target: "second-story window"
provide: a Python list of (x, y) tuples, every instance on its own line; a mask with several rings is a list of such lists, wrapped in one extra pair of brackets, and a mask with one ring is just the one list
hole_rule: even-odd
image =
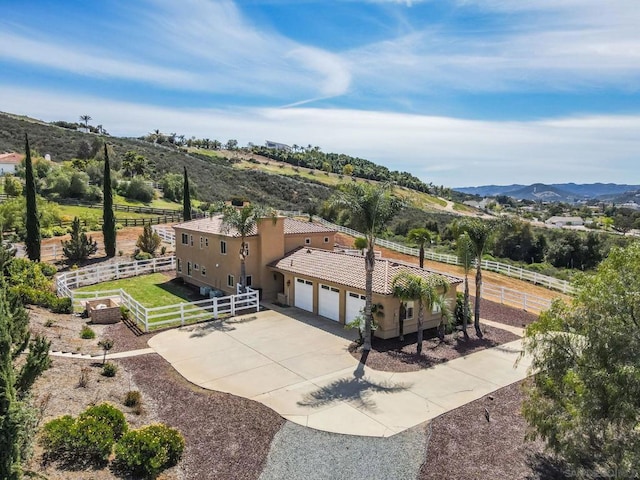
[(182, 233), (181, 238), (181, 243), (184, 245), (188, 245), (188, 234), (184, 233)]
[(227, 253), (227, 248), (226, 241), (221, 241), (220, 244), (220, 253), (224, 255), (225, 254)]

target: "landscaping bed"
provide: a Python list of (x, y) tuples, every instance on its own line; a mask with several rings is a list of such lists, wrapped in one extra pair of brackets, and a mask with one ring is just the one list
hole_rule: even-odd
[[(483, 299), (481, 299), (481, 317), (486, 319), (507, 325), (522, 328), (524, 328), (538, 319), (538, 315), (516, 308)], [(470, 301), (473, 309), (475, 297), (471, 297)]]
[[(484, 339), (477, 338), (472, 326), (469, 330), (469, 338), (467, 339), (459, 332), (445, 336), (444, 342), (435, 335), (435, 328), (426, 332), (421, 356), (417, 356), (417, 333), (406, 334), (403, 342), (397, 338), (385, 340), (374, 338), (372, 342), (372, 348), (366, 359), (366, 366), (375, 370), (398, 372), (409, 372), (431, 367), (438, 364), (482, 350), (493, 347), (516, 340), (520, 337), (508, 331), (483, 325)], [(353, 342), (349, 347), (349, 351), (355, 359), (361, 360), (362, 354), (362, 348)]]
[[(517, 382), (435, 418), (428, 427), (430, 432), (425, 455), (425, 461), (418, 476), (419, 480), (436, 480), (445, 479), (468, 480), (522, 479), (533, 480), (558, 480), (566, 478), (554, 460), (543, 453), (544, 445), (542, 441), (525, 441), (527, 425), (521, 414), (522, 394), (522, 382)], [(489, 413), (489, 422), (485, 416), (485, 408)]]

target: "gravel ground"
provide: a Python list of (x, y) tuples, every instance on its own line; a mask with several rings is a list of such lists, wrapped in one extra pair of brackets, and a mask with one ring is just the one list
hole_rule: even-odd
[(426, 442), (426, 434), (424, 425), (413, 428), (389, 438), (363, 437), (336, 434), (311, 429), (287, 422), (276, 435), (271, 445), (267, 461), (259, 480), (289, 480), (364, 479), (382, 480), (393, 479), (415, 479), (423, 462)]
[[(520, 309), (481, 299), (481, 318), (483, 318), (508, 325), (517, 327), (524, 328), (538, 319), (538, 315)], [(470, 302), (473, 308), (475, 297), (470, 297)]]

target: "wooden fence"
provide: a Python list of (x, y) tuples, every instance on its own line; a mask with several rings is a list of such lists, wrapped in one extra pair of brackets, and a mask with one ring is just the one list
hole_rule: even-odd
[(121, 304), (127, 308), (131, 317), (141, 329), (147, 332), (151, 329), (188, 324), (211, 319), (217, 319), (223, 316), (233, 316), (239, 311), (254, 309), (259, 312), (259, 291), (248, 288), (246, 293), (224, 297), (217, 297), (191, 302), (184, 302), (166, 306), (149, 308), (142, 305), (123, 289), (86, 292), (75, 291), (78, 287), (161, 271), (175, 269), (175, 256), (85, 268), (59, 274), (56, 279), (56, 287), (59, 296), (71, 298), (74, 308), (80, 308), (86, 301), (98, 298), (119, 297)]

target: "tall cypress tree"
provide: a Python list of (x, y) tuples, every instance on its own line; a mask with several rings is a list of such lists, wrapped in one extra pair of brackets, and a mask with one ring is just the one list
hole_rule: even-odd
[(192, 216), (191, 215), (191, 204), (189, 187), (189, 183), (186, 166), (184, 168), (183, 198), (183, 217), (184, 221), (191, 220)]
[(116, 250), (116, 223), (113, 208), (113, 200), (109, 159), (108, 154), (107, 146), (105, 142), (104, 149), (104, 154), (105, 158), (104, 165), (103, 196), (103, 223), (102, 227), (105, 249), (107, 257), (114, 257)]
[(26, 237), (25, 242), (27, 255), (30, 260), (35, 261), (40, 261), (41, 257), (41, 238), (39, 218), (37, 210), (35, 181), (33, 172), (33, 168), (28, 138), (28, 136), (25, 132), (25, 148), (26, 152), (25, 169), (25, 185), (26, 207)]

